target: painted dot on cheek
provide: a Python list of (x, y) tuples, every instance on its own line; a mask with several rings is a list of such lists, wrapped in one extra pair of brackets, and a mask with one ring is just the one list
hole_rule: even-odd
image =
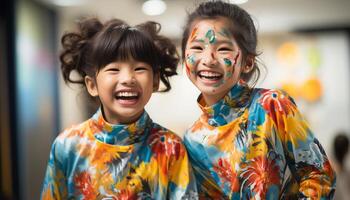
[(219, 83), (215, 84), (214, 87), (218, 87), (224, 84), (225, 81), (222, 79)]
[(224, 58), (224, 62), (227, 67), (231, 67), (232, 65), (232, 61), (229, 59), (228, 58)]
[[(195, 64), (195, 56), (193, 55), (191, 55), (187, 57), (187, 61), (191, 66)], [(186, 65), (188, 67), (188, 71), (191, 71), (192, 74), (195, 75), (195, 70), (190, 70), (190, 67)]]
[(196, 64), (195, 63), (195, 59), (194, 55), (190, 55), (189, 57), (188, 55), (188, 62), (192, 65)]

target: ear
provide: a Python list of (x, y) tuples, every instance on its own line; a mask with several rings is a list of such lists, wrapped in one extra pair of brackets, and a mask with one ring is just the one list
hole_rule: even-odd
[(155, 73), (157, 74), (154, 74), (153, 79), (153, 92), (157, 92), (159, 88), (160, 80), (160, 78), (159, 75), (160, 77), (159, 73)]
[(86, 87), (88, 91), (91, 96), (96, 97), (98, 96), (98, 92), (96, 82), (97, 81), (93, 80), (95, 79), (89, 76), (85, 76), (84, 80), (85, 82)]
[(254, 67), (255, 63), (255, 59), (251, 57), (250, 57), (248, 58), (247, 59), (247, 60), (244, 66), (242, 66), (242, 73), (246, 73), (245, 74), (250, 72)]

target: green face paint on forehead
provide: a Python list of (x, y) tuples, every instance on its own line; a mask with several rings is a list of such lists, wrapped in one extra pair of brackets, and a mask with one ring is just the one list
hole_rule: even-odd
[(220, 35), (227, 38), (230, 38), (230, 34), (231, 35), (229, 30), (228, 29), (222, 28), (219, 32)]
[(210, 31), (209, 29), (205, 36), (207, 38), (208, 38), (210, 44), (212, 44), (216, 42), (216, 39), (214, 30), (210, 29)]

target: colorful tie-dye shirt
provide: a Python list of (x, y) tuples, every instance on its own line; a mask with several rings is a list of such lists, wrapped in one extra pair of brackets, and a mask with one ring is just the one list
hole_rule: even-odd
[(196, 187), (185, 147), (178, 136), (152, 121), (145, 111), (137, 122), (127, 125), (113, 125), (106, 122), (99, 110), (92, 118), (77, 126), (66, 130), (57, 137), (52, 146), (42, 193), (40, 199), (147, 199), (196, 199), (197, 194)]
[(185, 134), (184, 143), (188, 151), (195, 175), (200, 199), (305, 199), (309, 197), (313, 199), (332, 199), (335, 187), (335, 174), (323, 149), (312, 133), (304, 119), (300, 114), (293, 100), (285, 93), (279, 90), (253, 89), (237, 84), (229, 92), (224, 98), (212, 106), (206, 107), (201, 95), (198, 99), (199, 104), (203, 112), (201, 116)]

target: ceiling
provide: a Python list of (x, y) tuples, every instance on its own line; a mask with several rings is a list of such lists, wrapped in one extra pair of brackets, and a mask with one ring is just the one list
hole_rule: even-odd
[[(311, 29), (341, 27), (350, 27), (350, 0), (250, 0), (246, 3), (240, 6), (246, 9), (253, 17), (260, 33), (280, 32), (291, 31), (297, 29)], [(114, 17), (120, 18), (132, 24), (136, 24), (148, 20), (158, 21), (162, 26), (162, 32), (167, 35), (175, 39), (180, 38), (186, 15), (186, 10), (191, 11), (198, 3), (203, 1), (197, 0), (165, 0), (167, 7), (166, 12), (158, 16), (148, 16), (142, 13), (141, 7), (144, 0), (75, 0), (82, 2), (77, 6), (64, 7), (56, 6), (51, 2), (56, 0), (36, 0), (43, 2), (57, 10), (59, 14), (61, 23), (64, 27), (66, 23), (74, 24), (75, 21), (83, 16), (97, 16), (103, 19), (108, 19)]]

